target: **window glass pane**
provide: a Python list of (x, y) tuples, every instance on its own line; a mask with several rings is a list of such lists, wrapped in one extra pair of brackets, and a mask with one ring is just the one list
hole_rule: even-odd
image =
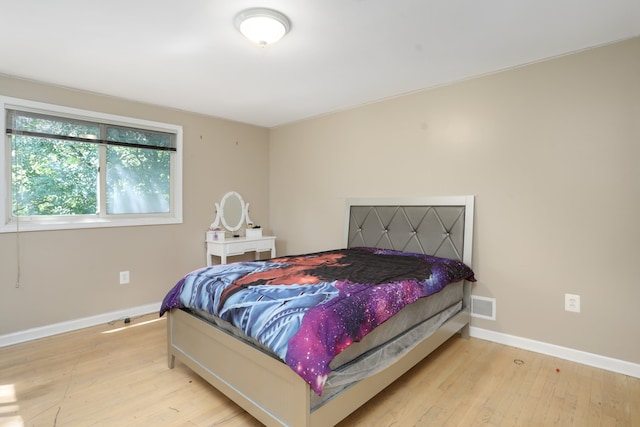
[(170, 186), (171, 152), (149, 149), (107, 146), (106, 193), (107, 214), (170, 213)]
[(12, 136), (12, 212), (14, 216), (65, 215), (97, 214), (98, 148), (95, 144), (88, 144), (33, 137)]
[(157, 132), (132, 128), (123, 127), (107, 126), (107, 141), (120, 142), (125, 143), (142, 145), (154, 147), (175, 148), (174, 139), (173, 135), (161, 132)]

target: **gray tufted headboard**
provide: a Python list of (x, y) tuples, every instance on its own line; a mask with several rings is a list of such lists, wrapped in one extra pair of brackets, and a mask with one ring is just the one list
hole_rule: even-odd
[(345, 228), (346, 247), (369, 246), (419, 253), (460, 260), (471, 266), (472, 254), (474, 196), (448, 196), (444, 197), (376, 199), (347, 199)]

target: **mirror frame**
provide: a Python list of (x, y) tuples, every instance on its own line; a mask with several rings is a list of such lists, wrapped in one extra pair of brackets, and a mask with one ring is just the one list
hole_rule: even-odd
[[(216, 211), (216, 218), (210, 227), (212, 230), (218, 228), (221, 222), (224, 228), (230, 232), (234, 232), (240, 230), (246, 222), (248, 225), (251, 221), (248, 214), (249, 204), (244, 202), (244, 200), (240, 194), (234, 191), (230, 191), (223, 196), (219, 204), (218, 202), (215, 203)], [(229, 224), (225, 216), (224, 211), (225, 205), (231, 197), (235, 197), (240, 201), (241, 212), (239, 221), (237, 225), (233, 225)]]

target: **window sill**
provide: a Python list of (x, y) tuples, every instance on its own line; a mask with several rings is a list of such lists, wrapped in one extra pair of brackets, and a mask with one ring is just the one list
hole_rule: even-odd
[(118, 227), (182, 224), (182, 217), (157, 216), (159, 217), (131, 218), (133, 217), (97, 218), (73, 218), (71, 219), (61, 218), (45, 220), (35, 220), (13, 221), (7, 224), (0, 226), (0, 233), (7, 233), (57, 230)]

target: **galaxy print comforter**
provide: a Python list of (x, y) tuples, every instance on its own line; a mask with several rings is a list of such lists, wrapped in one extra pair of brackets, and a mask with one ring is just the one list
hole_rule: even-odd
[(408, 304), (442, 290), (448, 284), (462, 280), (475, 281), (473, 270), (458, 261), (411, 253), (376, 248), (352, 248), (295, 256), (280, 257), (264, 261), (242, 262), (212, 266), (194, 271), (179, 281), (166, 296), (161, 307), (160, 316), (172, 308), (189, 308), (206, 311), (229, 322), (270, 349), (306, 381), (317, 394), (321, 395), (323, 386), (330, 372), (330, 364), (334, 357), (354, 342), (357, 342)]

